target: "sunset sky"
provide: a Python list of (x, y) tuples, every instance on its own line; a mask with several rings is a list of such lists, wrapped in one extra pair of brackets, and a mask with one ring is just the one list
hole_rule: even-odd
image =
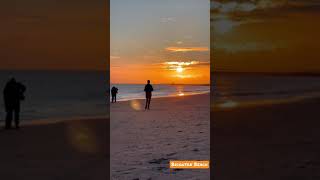
[(111, 83), (145, 83), (148, 78), (155, 84), (160, 83), (193, 84), (208, 84), (210, 80), (210, 3), (208, 0), (111, 0), (111, 48), (110, 57)]
[(213, 42), (212, 41), (213, 54), (212, 65), (215, 71), (234, 71), (257, 72), (320, 72), (320, 48), (319, 44), (320, 40), (320, 1), (318, 0), (215, 0), (211, 2), (211, 15)]
[(2, 0), (0, 8), (0, 69), (37, 69), (44, 70), (48, 69), (69, 70), (106, 70), (108, 57), (107, 52), (109, 43), (106, 36), (108, 32), (107, 23), (107, 15), (106, 11), (110, 9), (106, 5), (107, 0), (24, 0)]

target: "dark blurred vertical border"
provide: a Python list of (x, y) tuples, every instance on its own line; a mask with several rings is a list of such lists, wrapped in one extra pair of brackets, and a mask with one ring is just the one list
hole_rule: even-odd
[(210, 0), (210, 41), (210, 179), (213, 179), (214, 175), (214, 168), (215, 164), (214, 157), (214, 148), (213, 150), (214, 142), (214, 123), (213, 118), (214, 114), (213, 113), (213, 101), (214, 103), (213, 92), (214, 92), (213, 85), (214, 84), (213, 79), (214, 74), (213, 69), (214, 61), (213, 56), (214, 52), (213, 41), (214, 39), (212, 18), (211, 7), (213, 0)]
[(107, 117), (108, 115), (106, 132), (107, 142), (106, 144), (107, 148), (107, 155), (108, 159), (106, 169), (107, 175), (106, 179), (110, 179), (110, 92), (110, 69), (110, 0), (106, 0), (106, 22), (106, 42), (107, 46), (106, 50), (107, 54), (106, 53), (107, 61), (107, 83), (108, 89), (106, 95), (107, 93), (107, 113), (108, 111)]
[(314, 0), (211, 0), (211, 40), (211, 140), (211, 179), (227, 179), (267, 180), (274, 179), (320, 179), (320, 158), (319, 153), (320, 145), (319, 141), (320, 137), (319, 109), (320, 85), (319, 41), (320, 21), (320, 1)]
[(110, 128), (109, 124), (110, 112), (109, 106), (110, 58), (110, 0), (104, 0), (66, 0), (38, 1), (40, 0), (19, 1), (3, 1), (0, 8), (1, 12), (0, 45), (0, 87), (1, 97), (3, 88), (9, 77), (14, 77), (27, 86), (26, 97), (21, 107), (21, 124), (19, 130), (12, 129), (7, 131), (3, 129), (5, 115), (2, 96), (0, 104), (1, 111), (0, 124), (0, 180), (55, 180), (59, 179), (94, 180), (104, 180), (109, 179), (110, 171)]

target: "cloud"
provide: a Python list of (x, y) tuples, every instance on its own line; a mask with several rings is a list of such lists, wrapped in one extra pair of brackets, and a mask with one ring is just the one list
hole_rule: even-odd
[(110, 59), (120, 59), (122, 57), (118, 56), (110, 56)]
[(170, 61), (169, 62), (165, 62), (164, 64), (171, 65), (183, 66), (187, 66), (199, 64), (201, 63), (198, 61), (194, 61), (184, 62)]
[(244, 24), (250, 24), (263, 22), (263, 20), (255, 19), (249, 19), (235, 20), (231, 18), (224, 17), (220, 17), (222, 18), (216, 19), (216, 20), (212, 22), (212, 27), (215, 33), (224, 34), (229, 32), (233, 30), (234, 28)]
[(287, 4), (287, 0), (257, 0), (237, 1), (216, 1), (218, 0), (211, 2), (211, 10), (216, 11), (222, 13), (244, 12), (250, 12), (255, 10), (264, 9), (268, 9), (281, 7)]
[(198, 75), (190, 75), (180, 74), (176, 74), (172, 76), (175, 77), (176, 77), (184, 79), (189, 78), (195, 78), (200, 76)]
[(162, 23), (171, 23), (176, 22), (176, 18), (172, 17), (162, 17), (160, 21)]
[(313, 9), (318, 9), (319, 11), (320, 5), (320, 1), (318, 0), (215, 0), (211, 2), (211, 11), (214, 13), (243, 13), (262, 10), (264, 11), (267, 10), (280, 9), (293, 10), (295, 11), (300, 9), (301, 10), (306, 8)]
[(210, 65), (210, 62), (196, 61), (168, 61), (161, 64), (167, 69), (170, 70), (177, 70), (177, 68), (189, 69), (193, 68), (197, 66), (206, 66)]
[(313, 12), (320, 12), (320, 0), (215, 0), (211, 2), (211, 20), (214, 31), (215, 32), (222, 34), (226, 33), (232, 30), (236, 27), (245, 24), (261, 23), (262, 22), (272, 20), (282, 20), (288, 18), (290, 13)]
[[(246, 52), (255, 51), (273, 51), (280, 48), (284, 48), (285, 47), (280, 44), (282, 43), (261, 43), (255, 42), (237, 43), (224, 43), (220, 42), (222, 43), (214, 43), (214, 47), (216, 50), (220, 50), (224, 51), (228, 53)], [(275, 45), (276, 44), (278, 45)]]
[(205, 47), (169, 47), (165, 48), (166, 51), (173, 52), (204, 52), (209, 51), (209, 48)]

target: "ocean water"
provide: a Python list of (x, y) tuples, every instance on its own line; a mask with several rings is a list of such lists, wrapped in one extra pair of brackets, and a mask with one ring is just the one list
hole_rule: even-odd
[(295, 99), (300, 99), (320, 97), (320, 76), (296, 75), (279, 75), (244, 73), (217, 73), (212, 75), (212, 88), (213, 104), (217, 105), (226, 106), (226, 107), (240, 105), (246, 103), (257, 103), (272, 102), (285, 101)]
[[(109, 117), (109, 111), (108, 107), (109, 98), (108, 75), (104, 72), (74, 72), (52, 71), (0, 71), (0, 87), (1, 93), (9, 77), (14, 77), (19, 81), (26, 85), (27, 89), (25, 94), (26, 98), (22, 103), (21, 116), (22, 120), (59, 119), (66, 119), (84, 117)], [(212, 76), (212, 82), (211, 86), (186, 85), (153, 85), (154, 89), (153, 96), (155, 98), (160, 97), (198, 94), (211, 92), (214, 105), (233, 106), (248, 102), (262, 103), (266, 101), (273, 101), (286, 100), (294, 98), (311, 98), (320, 97), (320, 76), (275, 75), (259, 74), (233, 73), (214, 73)], [(123, 101), (133, 99), (145, 99), (144, 84), (137, 85), (119, 84), (115, 84), (119, 89), (118, 100)], [(2, 95), (0, 95), (0, 121), (4, 121), (5, 115), (4, 104)]]
[[(196, 94), (209, 93), (210, 91), (210, 86), (202, 85), (170, 85), (158, 84), (154, 84), (152, 85), (154, 90), (152, 94), (153, 99), (154, 98), (164, 97), (175, 96), (181, 96), (192, 95)], [(135, 99), (144, 99), (145, 97), (144, 86), (146, 85), (142, 84), (111, 84), (110, 88), (113, 86), (117, 87), (118, 89), (117, 101), (125, 101)]]
[[(107, 77), (105, 72), (74, 72), (52, 71), (0, 71), (0, 89), (3, 89), (6, 83), (10, 77), (15, 77), (17, 81), (21, 82), (26, 85), (27, 89), (25, 94), (26, 98), (21, 105), (21, 119), (24, 120), (53, 119), (66, 119), (78, 117), (101, 117), (108, 116), (109, 111), (107, 105), (108, 97), (108, 86)], [(1, 94), (0, 99), (0, 120), (5, 119), (5, 114), (3, 98)]]

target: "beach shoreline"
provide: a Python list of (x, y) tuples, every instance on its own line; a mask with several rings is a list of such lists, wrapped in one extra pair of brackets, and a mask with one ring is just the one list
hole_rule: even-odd
[[(20, 121), (21, 125), (26, 126), (38, 125), (53, 124), (66, 121), (81, 120), (100, 119), (110, 118), (109, 117), (109, 112), (110, 111), (106, 110), (106, 115), (104, 116), (77, 116), (73, 117), (57, 118), (46, 118), (27, 120), (23, 120), (23, 116), (22, 116)], [(174, 96), (169, 96), (157, 97), (153, 97), (153, 99), (173, 98), (178, 97), (182, 97), (178, 95)], [(142, 98), (140, 99), (121, 100), (116, 101), (118, 102), (116, 103), (133, 101), (140, 100), (145, 100)], [(209, 92), (205, 92), (207, 93), (186, 94), (182, 96), (194, 96), (206, 94), (209, 94)], [(0, 119), (0, 125), (4, 125), (5, 121), (3, 118), (1, 121)], [(107, 104), (106, 107), (107, 108), (108, 108)], [(112, 104), (111, 101), (110, 104)]]
[[(21, 119), (20, 121), (20, 125), (25, 126), (30, 126), (47, 125), (59, 123), (70, 121), (87, 121), (99, 119), (107, 119), (110, 117), (108, 116), (80, 116), (76, 117), (60, 118), (45, 118), (41, 119), (25, 120)], [(4, 119), (0, 121), (0, 125), (4, 125), (5, 121)], [(14, 126), (14, 122), (12, 122), (13, 128)]]
[(302, 102), (309, 101), (313, 99), (320, 99), (320, 96), (302, 96), (298, 97), (294, 97), (279, 99), (258, 100), (252, 101), (239, 101), (227, 100), (223, 102), (217, 102), (219, 103), (213, 102), (212, 105), (214, 110), (217, 111), (222, 110), (220, 111), (226, 110), (244, 108), (249, 108), (260, 107), (277, 105), (281, 105), (292, 104)]
[[(172, 98), (184, 96), (190, 96), (199, 95), (206, 94), (210, 94), (210, 92), (202, 92), (198, 93), (183, 93), (183, 96), (182, 94), (178, 95), (180, 94), (173, 95), (161, 96), (152, 96), (152, 99), (167, 98)], [(117, 99), (117, 102), (123, 102), (135, 100), (145, 100), (145, 97), (141, 97), (141, 98), (123, 99)]]
[[(233, 102), (232, 100), (224, 102), (224, 103), (214, 103), (216, 102), (211, 103), (211, 108), (215, 111), (222, 111), (235, 109), (242, 108), (249, 108), (260, 107), (277, 105), (284, 104), (289, 104), (302, 102), (307, 101), (314, 99), (320, 99), (320, 97), (308, 97), (302, 96), (304, 97), (294, 97), (285, 99), (254, 101), (235, 102), (236, 104), (228, 106), (229, 105), (223, 106), (226, 105), (224, 104), (229, 102)], [(25, 120), (21, 119), (21, 123), (23, 126), (52, 124), (66, 121), (81, 120), (100, 119), (109, 118), (108, 111), (106, 111), (106, 116), (77, 116), (73, 117), (55, 118), (43, 118), (39, 119)], [(146, 99), (144, 98), (139, 98), (135, 99), (117, 100), (117, 103), (120, 103), (134, 101), (142, 101)], [(182, 96), (176, 95), (171, 95), (173, 96), (153, 97), (152, 100), (159, 99), (174, 98), (178, 98)], [(205, 92), (201, 93), (187, 94), (182, 95), (185, 97), (190, 96), (194, 96), (210, 94), (210, 92)], [(0, 125), (4, 125), (5, 120), (3, 119), (1, 120), (0, 121)], [(112, 104), (111, 101), (110, 104)], [(107, 104), (106, 107), (108, 107)]]
[[(210, 86), (192, 85), (180, 85), (160, 84), (152, 84), (154, 90), (152, 93), (152, 97), (153, 99), (165, 97), (171, 97), (182, 96), (199, 94), (208, 93), (210, 92)], [(109, 88), (114, 87), (118, 88), (117, 101), (124, 101), (141, 99), (145, 99), (145, 95), (144, 88), (145, 84), (111, 84)], [(110, 96), (110, 101), (112, 100)]]

